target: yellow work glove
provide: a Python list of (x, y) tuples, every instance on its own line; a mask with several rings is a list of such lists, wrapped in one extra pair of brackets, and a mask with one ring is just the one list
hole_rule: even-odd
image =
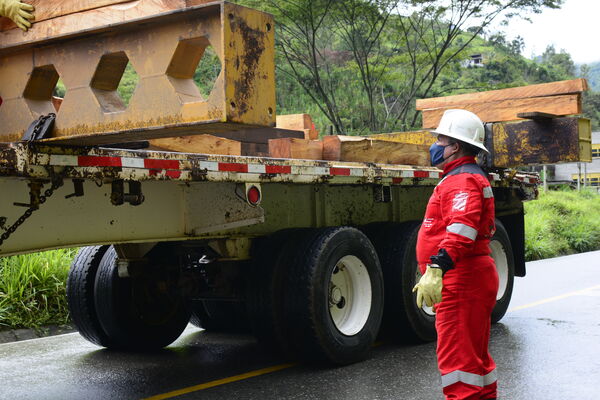
[(0, 15), (8, 18), (15, 22), (18, 27), (24, 31), (27, 31), (30, 26), (31, 28), (31, 21), (35, 19), (32, 13), (29, 13), (35, 10), (31, 4), (23, 3), (19, 0), (0, 0)]
[(414, 287), (413, 292), (417, 292), (416, 302), (418, 307), (421, 308), (424, 302), (428, 307), (432, 307), (436, 304), (442, 301), (442, 269), (436, 266), (437, 268), (428, 265), (425, 273)]

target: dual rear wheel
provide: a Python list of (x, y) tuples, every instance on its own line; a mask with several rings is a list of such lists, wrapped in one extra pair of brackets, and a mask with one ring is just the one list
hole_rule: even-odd
[[(412, 288), (420, 277), (416, 263), (415, 248), (419, 223), (411, 222), (399, 225), (378, 225), (361, 230), (347, 227), (283, 231), (258, 241), (254, 251), (253, 263), (246, 286), (245, 308), (238, 304), (231, 311), (222, 304), (191, 303), (181, 291), (179, 267), (168, 267), (166, 260), (147, 266), (144, 274), (137, 277), (119, 277), (114, 247), (98, 246), (83, 248), (74, 261), (67, 284), (68, 299), (73, 321), (83, 336), (90, 341), (104, 347), (133, 350), (144, 350), (165, 347), (178, 337), (192, 317), (192, 322), (207, 329), (230, 330), (236, 321), (247, 320), (259, 341), (292, 357), (312, 361), (324, 361), (340, 365), (352, 363), (364, 358), (377, 337), (380, 327), (394, 338), (412, 342), (435, 341), (435, 314), (428, 308), (417, 309)], [(507, 232), (499, 222), (497, 232), (490, 245), (500, 278), (500, 289), (492, 318), (495, 323), (504, 315), (511, 297), (514, 273), (514, 263)]]

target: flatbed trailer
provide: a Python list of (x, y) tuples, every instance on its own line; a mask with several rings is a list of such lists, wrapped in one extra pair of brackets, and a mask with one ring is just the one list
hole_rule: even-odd
[[(362, 359), (380, 332), (411, 341), (435, 340), (434, 312), (426, 307), (418, 310), (412, 288), (420, 276), (415, 257), (416, 236), (430, 194), (441, 178), (441, 170), (429, 167), (180, 153), (95, 147), (78, 147), (30, 142), (0, 143), (0, 256), (57, 248), (82, 246), (70, 270), (67, 291), (72, 320), (85, 339), (104, 347), (132, 350), (159, 349), (175, 340), (189, 322), (209, 330), (252, 331), (262, 343), (298, 357), (344, 364)], [(501, 281), (492, 320), (499, 321), (509, 306), (514, 276), (525, 276), (523, 201), (537, 197), (537, 176), (502, 169), (489, 175), (495, 198), (498, 229), (490, 245)]]

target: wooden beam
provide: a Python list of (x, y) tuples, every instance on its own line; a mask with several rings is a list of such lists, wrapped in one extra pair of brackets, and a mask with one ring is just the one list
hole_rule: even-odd
[(42, 43), (71, 36), (82, 30), (90, 32), (98, 30), (110, 31), (109, 25), (122, 23), (167, 12), (200, 5), (211, 2), (211, 0), (69, 0), (63, 1), (59, 0), (26, 0), (26, 2), (32, 3), (36, 8), (34, 15), (36, 19), (30, 29), (25, 34), (6, 18), (0, 18), (0, 50), (23, 45), (38, 45)]
[(275, 158), (291, 158), (298, 159), (321, 160), (323, 159), (323, 142), (315, 140), (288, 138), (284, 138), (280, 139), (273, 139), (269, 140), (269, 156)]
[(304, 132), (305, 134), (304, 138), (307, 139), (314, 140), (318, 139), (318, 131), (316, 130), (311, 117), (309, 114), (290, 114), (288, 115), (280, 115), (276, 116), (276, 127), (279, 128), (291, 130), (298, 130)]
[(149, 140), (150, 144), (150, 149), (189, 153), (211, 154), (230, 155), (242, 155), (241, 143), (237, 141), (221, 138), (206, 134), (198, 135), (180, 137), (156, 139)]
[(409, 143), (421, 145), (425, 145), (429, 146), (437, 141), (436, 136), (430, 133), (432, 132), (425, 130), (420, 131), (398, 132), (379, 134), (370, 135), (367, 137), (374, 139), (394, 142), (405, 143)]
[(472, 104), (494, 102), (513, 99), (519, 99), (537, 97), (542, 97), (558, 95), (580, 93), (589, 89), (585, 79), (578, 79), (562, 81), (504, 89), (442, 97), (422, 99), (416, 100), (416, 109), (421, 110), (439, 108), (449, 108), (447, 107), (462, 108), (461, 106), (467, 104)]
[(257, 128), (255, 129), (243, 129), (235, 131), (215, 132), (210, 134), (221, 137), (249, 143), (253, 143), (264, 144), (267, 148), (268, 153), (268, 144), (270, 139), (285, 138), (296, 138), (300, 139), (305, 138), (304, 134), (302, 131), (273, 128)]
[(323, 160), (340, 161), (367, 162), (389, 164), (418, 165), (424, 166), (429, 165), (429, 146), (372, 139), (364, 137), (348, 136), (325, 136), (323, 139)]
[(269, 148), (268, 144), (262, 143), (257, 143), (241, 142), (241, 148), (242, 156), (265, 157), (269, 157)]
[[(501, 101), (485, 103), (463, 104), (459, 107), (477, 114), (484, 122), (491, 122), (512, 121), (520, 119), (517, 114), (524, 112), (540, 112), (559, 115), (570, 115), (582, 113), (581, 98), (580, 94), (571, 94), (567, 95), (505, 100)], [(442, 116), (445, 110), (452, 107), (428, 109), (422, 112), (423, 128), (429, 129), (437, 127)]]
[[(38, 23), (50, 19), (76, 13), (83, 11), (100, 8), (105, 6), (123, 3), (132, 2), (132, 0), (59, 0), (25, 0), (23, 1), (35, 7), (34, 15), (35, 17), (34, 23)], [(5, 31), (17, 27), (9, 18), (0, 18), (0, 31)]]
[(562, 117), (562, 115), (558, 115), (554, 114), (539, 112), (522, 112), (517, 114), (518, 118), (534, 120), (538, 120), (540, 121)]

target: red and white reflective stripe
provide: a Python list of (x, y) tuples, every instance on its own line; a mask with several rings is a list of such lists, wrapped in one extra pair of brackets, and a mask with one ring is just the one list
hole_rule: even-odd
[(50, 155), (50, 165), (63, 166), (90, 167), (113, 167), (136, 168), (140, 168), (156, 170), (181, 170), (181, 162), (178, 160), (172, 160), (145, 158), (115, 157), (107, 156), (84, 156), (62, 155)]
[[(368, 176), (370, 167), (336, 165), (332, 166), (304, 165), (276, 165), (205, 160), (199, 162), (199, 169), (209, 172), (219, 172), (253, 174), (284, 175), (334, 176), (347, 177), (363, 177)], [(130, 157), (121, 157), (98, 155), (86, 155), (82, 156), (70, 155), (50, 155), (50, 165), (80, 167), (112, 167), (150, 169), (150, 175), (157, 175), (161, 170), (170, 171), (165, 174), (171, 177), (181, 176), (174, 171), (182, 171), (184, 161), (168, 159)], [(392, 178), (392, 184), (400, 184), (405, 178), (441, 179), (441, 172), (436, 171), (413, 169), (395, 169), (387, 167), (382, 169), (379, 176)]]

